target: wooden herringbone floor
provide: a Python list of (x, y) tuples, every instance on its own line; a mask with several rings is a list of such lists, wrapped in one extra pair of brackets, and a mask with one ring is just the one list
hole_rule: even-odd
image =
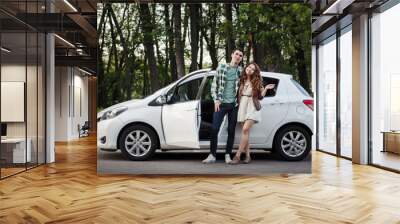
[(278, 175), (262, 177), (240, 176), (109, 176), (96, 176), (96, 146), (95, 138), (91, 137), (80, 141), (57, 145), (56, 163), (40, 167), (7, 179), (0, 181), (0, 223), (153, 223), (308, 223), (368, 223), (377, 224), (400, 223), (400, 175), (372, 167), (355, 165), (348, 161), (318, 152), (313, 152), (313, 175)]

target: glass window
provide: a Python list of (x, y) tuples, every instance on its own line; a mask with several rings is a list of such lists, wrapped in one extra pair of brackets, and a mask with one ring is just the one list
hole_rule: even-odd
[(25, 166), (27, 162), (31, 162), (31, 142), (30, 138), (27, 142), (27, 126), (25, 114), (26, 107), (25, 103), (26, 97), (26, 81), (27, 69), (26, 61), (27, 57), (26, 39), (27, 37), (25, 32), (16, 33), (14, 32), (1, 33), (1, 48), (7, 51), (1, 50), (1, 100), (1, 122), (5, 128), (1, 141), (1, 174), (3, 178), (19, 172), (26, 170)]
[[(0, 11), (0, 16), (3, 22), (0, 25), (0, 45), (1, 49), (0, 66), (1, 96), (0, 100), (1, 122), (1, 133), (2, 137), (0, 147), (0, 178), (4, 178), (11, 175), (36, 166), (45, 162), (45, 67), (44, 69), (46, 55), (45, 50), (45, 35), (36, 30), (5, 14)], [(36, 1), (32, 2), (22, 1), (1, 1), (0, 7), (5, 7), (13, 10), (22, 17), (24, 13), (31, 13), (32, 18), (38, 18), (33, 14), (43, 12), (44, 1)]]
[(325, 151), (336, 154), (336, 36), (334, 35), (319, 46), (318, 51), (318, 103), (318, 125), (319, 135), (318, 137), (319, 149)]
[(207, 80), (203, 90), (202, 95), (201, 97), (202, 101), (213, 101), (213, 99), (211, 93), (211, 87), (213, 79), (214, 76), (210, 76), (206, 78), (208, 79)]
[(27, 104), (27, 139), (31, 151), (30, 155), (31, 159), (27, 164), (28, 168), (35, 166), (38, 164), (37, 158), (38, 160), (37, 148), (38, 144), (37, 137), (38, 131), (37, 127), (38, 117), (38, 107), (37, 109), (38, 101), (38, 90), (37, 86), (38, 82), (38, 65), (37, 67), (38, 59), (38, 47), (37, 49), (38, 41), (38, 32), (27, 32), (27, 51), (28, 55), (27, 68), (27, 100), (26, 98)]
[(399, 40), (400, 38), (400, 32), (397, 28), (400, 20), (400, 4), (399, 4), (379, 14), (375, 14), (371, 19), (372, 46), (371, 53), (371, 64), (372, 68), (371, 75), (371, 93), (370, 106), (372, 144), (372, 163), (378, 165), (397, 170), (400, 170), (400, 105), (399, 101), (400, 89), (400, 64), (398, 58), (400, 50)]
[(350, 158), (352, 157), (352, 38), (351, 25), (344, 30), (342, 32), (340, 39), (340, 109), (341, 145), (340, 149), (341, 151), (341, 155)]

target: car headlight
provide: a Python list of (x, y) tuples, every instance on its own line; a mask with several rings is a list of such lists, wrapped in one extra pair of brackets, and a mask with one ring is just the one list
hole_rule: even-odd
[(119, 108), (115, 108), (111, 110), (104, 112), (102, 116), (99, 119), (99, 121), (110, 119), (115, 117), (122, 113), (128, 109), (127, 107), (117, 107)]

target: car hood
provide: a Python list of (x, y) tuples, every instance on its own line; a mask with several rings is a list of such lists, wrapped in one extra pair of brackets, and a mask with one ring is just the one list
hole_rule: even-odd
[(144, 106), (141, 104), (144, 104), (149, 101), (155, 98), (173, 86), (177, 81), (175, 81), (167, 86), (158, 90), (154, 93), (145, 98), (141, 99), (134, 99), (116, 104), (104, 109), (101, 111), (97, 113), (97, 118), (101, 117), (103, 114), (105, 112), (119, 107), (126, 106), (130, 108), (135, 107), (139, 107)]
[(97, 118), (101, 117), (102, 116), (104, 112), (120, 107), (126, 106), (127, 107), (131, 107), (137, 105), (138, 105), (144, 100), (142, 99), (133, 99), (128, 101), (127, 101), (116, 104), (106, 108), (97, 113)]

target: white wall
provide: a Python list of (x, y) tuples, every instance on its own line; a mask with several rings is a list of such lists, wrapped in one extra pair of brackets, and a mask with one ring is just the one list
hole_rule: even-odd
[(88, 119), (88, 78), (81, 72), (77, 69), (72, 67), (56, 67), (56, 81), (55, 102), (56, 132), (55, 141), (67, 141), (79, 138), (78, 125), (83, 125)]
[(69, 82), (70, 84), (68, 73), (68, 67), (55, 67), (55, 87), (56, 85), (55, 92), (55, 127), (56, 125), (55, 132), (55, 141), (66, 141), (68, 138), (68, 123), (67, 125), (68, 119), (68, 102), (69, 98), (68, 93)]
[(77, 128), (78, 124), (83, 125), (85, 121), (88, 121), (88, 78), (87, 76), (83, 76), (81, 75), (85, 75), (79, 71), (80, 70), (74, 69), (74, 80), (73, 87), (74, 85), (74, 90), (73, 92), (74, 96), (72, 96), (74, 100), (73, 116), (72, 123), (72, 134), (74, 137), (78, 137), (78, 130)]

